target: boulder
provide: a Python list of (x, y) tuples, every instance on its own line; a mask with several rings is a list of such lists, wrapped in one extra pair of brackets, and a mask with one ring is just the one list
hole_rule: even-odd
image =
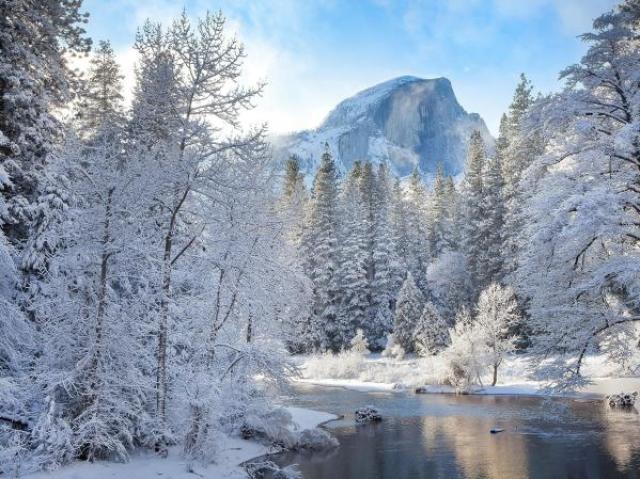
[(355, 419), (357, 424), (362, 424), (381, 421), (382, 417), (379, 411), (374, 407), (369, 405), (358, 408), (355, 412)]
[(628, 393), (621, 392), (623, 393), (610, 395), (606, 396), (605, 400), (609, 407), (614, 408), (630, 408), (634, 406), (638, 396), (638, 392)]

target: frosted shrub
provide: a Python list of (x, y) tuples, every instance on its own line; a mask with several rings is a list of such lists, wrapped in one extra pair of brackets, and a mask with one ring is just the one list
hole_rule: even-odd
[(246, 415), (245, 419), (240, 431), (243, 439), (260, 439), (287, 449), (296, 447), (297, 441), (297, 435), (292, 431), (293, 425), (291, 414), (283, 408), (277, 408), (265, 413), (251, 413)]
[(329, 352), (314, 356), (306, 362), (305, 377), (322, 378), (346, 379), (358, 377), (366, 366), (365, 360), (362, 354), (351, 351), (342, 351), (334, 355)]
[(450, 341), (447, 323), (432, 303), (426, 303), (420, 318), (416, 327), (415, 335), (415, 350), (419, 355), (424, 357), (437, 354), (448, 347)]
[(298, 433), (296, 449), (304, 449), (317, 451), (322, 450), (331, 449), (339, 446), (338, 440), (326, 431), (318, 428), (304, 430)]
[(364, 332), (362, 329), (358, 328), (355, 335), (350, 342), (351, 346), (350, 351), (361, 355), (366, 355), (370, 353), (368, 339), (364, 336)]
[(450, 346), (443, 353), (445, 359), (449, 368), (449, 372), (448, 383), (458, 391), (466, 391), (475, 379), (481, 383), (481, 375), (487, 364), (485, 356), (486, 348), (480, 338), (476, 327), (472, 322), (471, 318), (467, 311), (463, 310), (459, 315), (455, 326), (449, 330), (451, 342)]
[(403, 347), (399, 344), (396, 341), (394, 334), (389, 333), (387, 337), (387, 343), (385, 348), (381, 353), (383, 357), (387, 357), (395, 359), (400, 360), (404, 359), (405, 351)]

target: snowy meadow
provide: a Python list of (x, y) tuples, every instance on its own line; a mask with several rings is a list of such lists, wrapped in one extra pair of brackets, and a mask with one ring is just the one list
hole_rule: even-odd
[[(135, 86), (126, 93), (122, 68), (109, 41), (91, 40), (85, 31), (89, 19), (78, 0), (6, 0), (0, 5), (0, 476), (41, 478), (102, 477), (302, 477), (295, 467), (279, 465), (270, 453), (326, 453), (340, 446), (329, 429), (317, 426), (346, 413), (335, 404), (325, 412), (289, 405), (291, 390), (303, 382), (370, 392), (550, 396), (599, 400), (610, 394), (640, 391), (640, 0), (625, 0), (595, 19), (592, 30), (580, 37), (586, 53), (559, 73), (564, 87), (555, 93), (540, 93), (522, 73), (494, 139), (478, 115), (471, 116), (457, 103), (450, 80), (403, 77), (377, 85), (339, 104), (319, 131), (301, 133), (303, 140), (287, 142), (268, 134), (267, 125), (247, 125), (242, 116), (260, 102), (266, 84), (247, 84), (244, 73), (252, 61), (221, 11), (193, 18), (185, 11), (168, 23), (141, 22), (135, 38)], [(409, 135), (408, 123), (391, 124), (391, 115), (409, 108), (414, 120), (439, 111), (437, 148), (452, 158), (419, 158), (419, 148), (408, 155), (406, 136), (428, 138), (431, 130)], [(349, 158), (363, 143), (375, 145), (368, 156)], [(358, 125), (357, 135), (339, 121)], [(632, 447), (624, 466), (634, 465)]]

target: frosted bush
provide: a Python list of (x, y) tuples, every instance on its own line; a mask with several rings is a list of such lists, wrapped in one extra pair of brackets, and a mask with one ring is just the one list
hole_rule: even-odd
[(251, 413), (246, 415), (240, 431), (243, 439), (259, 439), (287, 449), (295, 447), (297, 443), (297, 435), (292, 431), (293, 425), (291, 414), (283, 408), (277, 408), (264, 413)]
[(387, 337), (387, 344), (385, 348), (382, 353), (382, 356), (392, 358), (399, 360), (403, 360), (405, 356), (405, 351), (403, 347), (396, 341), (395, 336), (390, 332)]
[(296, 448), (299, 449), (316, 450), (314, 451), (330, 449), (340, 446), (338, 440), (326, 431), (319, 428), (314, 428), (301, 431), (298, 435)]
[(448, 383), (458, 391), (466, 391), (475, 380), (481, 383), (481, 377), (488, 364), (488, 360), (486, 357), (486, 347), (479, 336), (476, 326), (473, 323), (470, 316), (466, 311), (462, 311), (459, 315), (455, 326), (450, 329), (450, 334), (451, 344), (443, 353), (443, 358), (448, 366), (449, 371), (448, 376)]
[(370, 353), (368, 340), (367, 340), (362, 329), (358, 328), (355, 335), (350, 342), (351, 347), (350, 351), (362, 355), (366, 355)]
[(304, 373), (305, 377), (324, 378), (347, 379), (358, 377), (365, 366), (364, 358), (362, 354), (350, 351), (343, 351), (334, 355), (329, 352), (319, 355), (314, 355), (307, 361)]

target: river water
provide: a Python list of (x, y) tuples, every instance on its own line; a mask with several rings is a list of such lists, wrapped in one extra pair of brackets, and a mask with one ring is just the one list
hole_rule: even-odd
[[(387, 479), (484, 478), (490, 479), (549, 478), (566, 479), (590, 478), (640, 478), (640, 417), (636, 411), (617, 411), (606, 408), (599, 402), (579, 400), (494, 396), (418, 395), (410, 393), (366, 393), (318, 386), (300, 385), (288, 400), (288, 404), (345, 415), (344, 419), (329, 423), (325, 426), (340, 442), (340, 447), (329, 453), (288, 453), (277, 456), (274, 461), (281, 465), (297, 464), (305, 479)], [(385, 417), (380, 424), (356, 425), (353, 418), (355, 408), (368, 404), (375, 405)], [(491, 428), (503, 428), (505, 432), (490, 434)]]

